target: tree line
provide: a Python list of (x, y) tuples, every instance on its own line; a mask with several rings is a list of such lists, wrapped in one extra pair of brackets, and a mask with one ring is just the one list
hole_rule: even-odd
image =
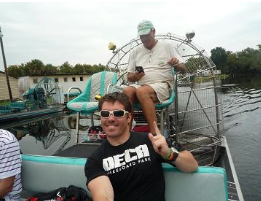
[(244, 75), (249, 74), (260, 74), (261, 72), (261, 45), (259, 44), (257, 49), (251, 48), (247, 48), (239, 52), (226, 51), (225, 49), (221, 47), (217, 47), (211, 50), (211, 57), (210, 57), (215, 64), (218, 70), (219, 69), (224, 74)]
[[(261, 74), (261, 44), (257, 45), (258, 49), (250, 48), (249, 47), (239, 52), (228, 51), (221, 47), (217, 47), (211, 50), (211, 54), (210, 58), (216, 65), (217, 69), (221, 70), (222, 74), (232, 74), (236, 75), (255, 74)], [(60, 74), (92, 74), (104, 70), (105, 66), (101, 65), (77, 64), (74, 66), (70, 65), (68, 62), (64, 62), (61, 66), (53, 66), (52, 64), (48, 64), (44, 65), (43, 62), (37, 59), (35, 59), (25, 64), (17, 65), (10, 65), (8, 68), (9, 77), (10, 76), (17, 78), (25, 76), (36, 76)], [(196, 63), (199, 65), (204, 65), (204, 61), (199, 58), (192, 58), (187, 61), (186, 65), (188, 69), (192, 66), (194, 66), (189, 64)]]
[(101, 65), (102, 64), (97, 65), (81, 64), (77, 64), (74, 66), (70, 65), (68, 62), (64, 62), (61, 66), (53, 66), (52, 64), (48, 64), (44, 65), (44, 64), (41, 60), (35, 59), (28, 62), (26, 64), (16, 65), (10, 65), (8, 68), (8, 72), (9, 76), (17, 78), (25, 76), (41, 76), (46, 75), (44, 76), (59, 74), (92, 74), (101, 71), (105, 69), (105, 66)]

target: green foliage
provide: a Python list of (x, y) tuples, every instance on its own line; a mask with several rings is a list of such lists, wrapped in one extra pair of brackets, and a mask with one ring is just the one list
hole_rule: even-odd
[[(210, 57), (217, 67), (222, 73), (231, 74), (252, 74), (261, 73), (261, 44), (257, 44), (258, 49), (247, 48), (239, 52), (234, 53), (230, 51), (226, 51), (223, 47), (217, 47), (211, 50), (211, 57)], [(40, 76), (44, 75), (67, 74), (92, 74), (104, 70), (105, 66), (101, 65), (79, 64), (72, 66), (68, 61), (64, 62), (61, 66), (56, 67), (51, 64), (44, 65), (43, 62), (37, 59), (35, 59), (25, 64), (17, 65), (12, 65), (8, 67), (8, 72), (10, 76), (17, 78), (24, 76), (33, 76), (37, 75)], [(197, 69), (192, 69), (196, 66), (202, 66), (206, 65), (206, 61), (201, 58), (191, 58), (185, 63), (189, 73), (193, 73)]]
[(59, 72), (59, 69), (51, 64), (47, 64), (45, 67), (46, 73), (46, 75), (53, 75)]
[(9, 76), (17, 78), (25, 76), (41, 76), (45, 75), (66, 74), (91, 74), (105, 70), (105, 66), (101, 65), (102, 64), (97, 65), (81, 64), (77, 64), (74, 66), (70, 65), (68, 61), (64, 62), (61, 66), (57, 67), (52, 65), (53, 64), (48, 64), (44, 65), (42, 61), (35, 59), (25, 64), (17, 65), (12, 65), (8, 67), (8, 70)]
[(17, 78), (22, 77), (24, 74), (24, 70), (22, 66), (15, 65), (11, 65), (10, 67), (9, 65), (8, 72), (9, 76), (11, 76)]
[(226, 51), (224, 48), (220, 47), (215, 47), (217, 48), (211, 50), (211, 58), (216, 65), (218, 70), (219, 69), (223, 72), (221, 73), (234, 74), (252, 74), (261, 73), (261, 44), (257, 45), (258, 49), (249, 48), (249, 47), (239, 52), (234, 53), (230, 51)]
[(44, 75), (46, 70), (45, 71), (45, 67), (43, 63), (43, 62), (37, 59), (35, 59), (25, 64), (25, 68), (27, 68), (30, 76)]
[(81, 64), (76, 64), (74, 68), (72, 70), (73, 74), (80, 74), (84, 72), (86, 72), (85, 66)]
[(64, 62), (60, 67), (60, 73), (63, 74), (72, 74), (73, 70), (72, 67), (68, 62), (69, 61)]
[(222, 72), (227, 73), (226, 65), (227, 59), (227, 53), (225, 49), (221, 47), (216, 47), (216, 48), (211, 50), (211, 57), (210, 57), (213, 62), (214, 62), (217, 67), (218, 70), (219, 68)]

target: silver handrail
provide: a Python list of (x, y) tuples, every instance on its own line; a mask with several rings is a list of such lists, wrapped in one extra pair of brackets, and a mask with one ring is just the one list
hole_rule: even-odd
[(69, 100), (69, 95), (71, 90), (73, 89), (77, 89), (80, 93), (81, 95), (82, 92), (80, 88), (76, 87), (71, 87), (68, 89), (66, 101), (67, 103)]

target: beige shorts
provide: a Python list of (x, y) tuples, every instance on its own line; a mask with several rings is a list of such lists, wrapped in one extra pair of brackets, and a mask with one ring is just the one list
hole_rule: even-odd
[[(155, 92), (160, 103), (168, 99), (169, 99), (169, 98), (171, 94), (170, 94), (172, 89), (169, 87), (173, 87), (168, 83), (166, 82), (162, 82), (160, 83), (148, 84), (148, 86), (152, 87)], [(133, 84), (129, 85), (136, 88), (138, 88), (142, 86), (145, 86), (143, 85)]]

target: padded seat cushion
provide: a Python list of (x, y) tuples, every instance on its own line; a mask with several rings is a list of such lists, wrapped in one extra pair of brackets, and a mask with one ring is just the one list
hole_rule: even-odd
[(69, 101), (68, 105), (70, 108), (71, 109), (75, 111), (79, 112), (83, 111), (87, 113), (92, 113), (97, 110), (98, 110), (98, 102), (72, 102), (70, 103)]
[(169, 165), (164, 164), (165, 168), (164, 169), (164, 173), (166, 186), (165, 193), (166, 197), (166, 201), (224, 201), (228, 201), (227, 179), (225, 170), (223, 168), (215, 167), (199, 167), (198, 171), (194, 173), (183, 173)]
[(97, 109), (98, 111), (98, 102), (95, 98), (96, 95), (102, 95), (102, 96), (106, 94), (108, 89), (111, 85), (115, 85), (117, 82), (117, 74), (114, 72), (107, 71), (103, 71), (94, 74), (90, 77), (83, 92), (77, 97), (67, 103), (67, 107), (71, 110), (77, 112), (79, 112), (84, 115), (85, 114), (93, 114)]
[[(27, 192), (48, 192), (56, 189), (60, 187), (67, 187), (72, 184), (86, 189), (86, 178), (84, 174), (84, 167), (86, 160), (85, 158), (76, 158), (49, 156), (26, 155), (22, 154), (22, 179), (23, 191), (22, 195), (26, 195)], [(177, 169), (168, 164), (163, 164), (166, 187), (165, 191), (166, 201), (224, 201), (228, 200), (226, 171), (222, 168), (214, 167), (199, 167), (197, 171), (193, 173), (182, 173)]]

